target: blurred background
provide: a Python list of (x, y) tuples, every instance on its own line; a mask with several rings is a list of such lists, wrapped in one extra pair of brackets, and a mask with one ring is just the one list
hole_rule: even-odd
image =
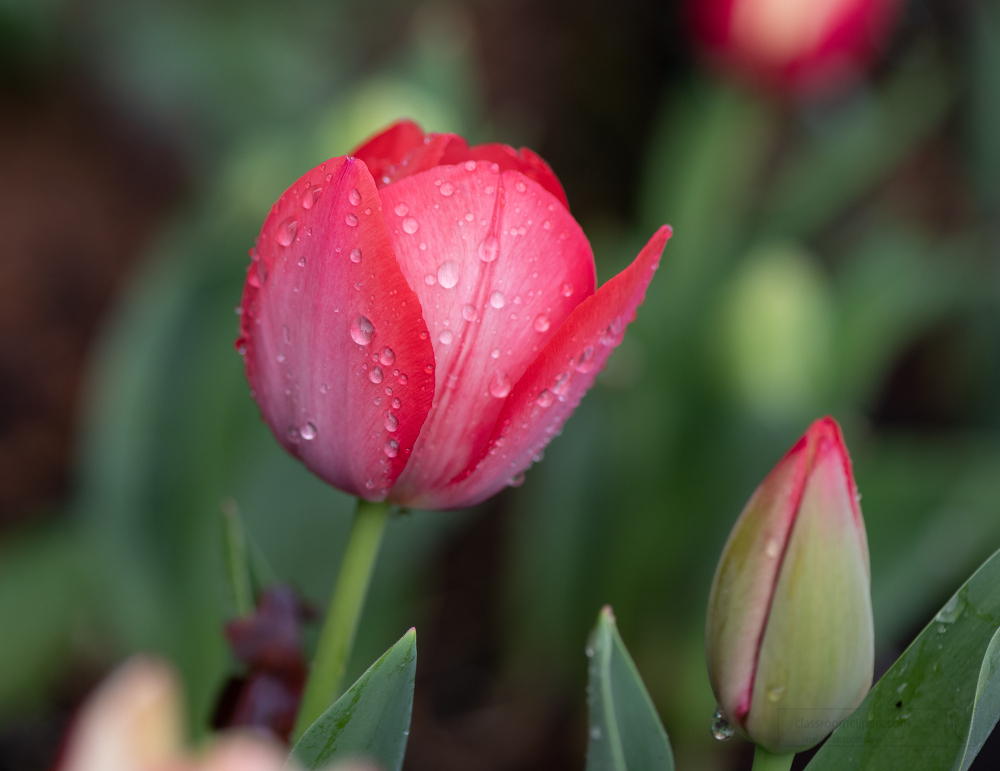
[[(225, 574), (221, 505), (236, 502), (259, 558), (317, 608), (325, 607), (354, 505), (284, 454), (258, 416), (233, 345), (247, 253), (270, 205), (301, 173), (402, 115), (480, 141), (530, 145), (551, 163), (595, 249), (600, 282), (623, 268), (662, 221), (676, 229), (640, 314), (594, 389), (521, 486), (465, 513), (414, 513), (391, 521), (348, 675), (356, 676), (412, 624), (419, 633), (418, 681), (406, 769), (581, 769), (586, 745), (585, 640), (601, 605), (608, 602), (664, 721), (681, 769), (749, 769), (751, 746), (739, 738), (715, 743), (708, 732), (714, 706), (703, 659), (704, 608), (715, 563), (733, 521), (758, 482), (814, 418), (828, 412), (841, 421), (852, 453), (870, 540), (878, 674), (886, 669), (970, 572), (1000, 545), (1000, 7), (998, 0), (914, 0), (896, 6), (863, 61), (832, 88), (804, 88), (712, 52), (679, 3), (648, 0), (481, 0), (477, 2), (193, 0), (0, 0), (0, 681), (0, 771), (50, 769), (72, 709), (103, 675), (132, 650), (155, 650), (176, 661), (186, 680), (192, 732), (203, 735), (223, 685), (239, 668), (220, 631), (236, 611)], [(994, 736), (975, 768), (996, 768), (999, 750)]]

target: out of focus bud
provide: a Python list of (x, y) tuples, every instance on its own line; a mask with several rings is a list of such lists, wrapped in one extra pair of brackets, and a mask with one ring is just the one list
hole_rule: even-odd
[(689, 12), (695, 34), (716, 60), (746, 78), (808, 94), (832, 90), (853, 80), (867, 68), (889, 36), (900, 5), (899, 0), (688, 0)]
[(706, 644), (709, 677), (723, 717), (751, 740), (777, 755), (798, 752), (814, 746), (861, 703), (872, 684), (874, 645), (867, 538), (849, 458), (838, 424), (829, 416), (815, 422), (758, 487), (738, 519), (728, 539), (714, 577), (707, 611)]
[[(215, 741), (204, 755), (197, 756), (189, 753), (184, 744), (183, 713), (178, 679), (172, 668), (164, 662), (150, 657), (135, 657), (123, 665), (103, 682), (82, 707), (69, 734), (59, 771), (294, 771), (295, 766), (287, 765), (286, 754), (277, 744), (250, 734), (229, 734)], [(340, 771), (378, 771), (362, 763), (337, 766)]]

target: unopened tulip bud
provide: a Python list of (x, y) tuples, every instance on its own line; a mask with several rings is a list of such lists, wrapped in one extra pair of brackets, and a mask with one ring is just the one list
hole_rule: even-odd
[(861, 703), (872, 684), (874, 651), (868, 546), (849, 456), (837, 423), (829, 417), (816, 421), (759, 486), (738, 519), (726, 543), (712, 584), (706, 623), (707, 662), (711, 684), (723, 715), (745, 736), (772, 753), (787, 754), (812, 748)]

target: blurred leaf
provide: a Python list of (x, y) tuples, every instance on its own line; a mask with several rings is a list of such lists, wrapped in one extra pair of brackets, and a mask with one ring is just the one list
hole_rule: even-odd
[(246, 616), (252, 613), (255, 607), (250, 571), (250, 563), (247, 540), (238, 506), (233, 499), (225, 499), (220, 506), (226, 535), (225, 539), (227, 564), (237, 615)]
[(402, 638), (368, 669), (356, 683), (313, 723), (292, 750), (294, 760), (308, 770), (353, 757), (361, 757), (372, 761), (385, 771), (400, 771), (403, 763), (412, 712), (416, 665), (416, 630), (411, 628)]
[[(929, 770), (967, 769), (1000, 714), (1000, 680), (996, 676), (1000, 659), (996, 635), (1000, 626), (1000, 552), (994, 553), (941, 609), (890, 670), (882, 677), (859, 708), (832, 735), (807, 768), (811, 770), (854, 768), (888, 771), (919, 768)], [(804, 719), (825, 719), (818, 713), (800, 716)]]
[(838, 116), (822, 116), (816, 135), (803, 151), (781, 170), (766, 203), (762, 238), (806, 238), (813, 235), (875, 184), (880, 182), (942, 123), (952, 100), (951, 90), (943, 67), (931, 53), (919, 48), (879, 91), (862, 94)]
[(655, 707), (618, 632), (610, 605), (601, 610), (587, 647), (587, 654), (591, 658), (588, 687), (590, 712), (590, 724), (586, 771), (674, 771), (673, 756), (669, 740)]
[(39, 696), (44, 689), (64, 674), (68, 651), (72, 646), (72, 638), (88, 615), (89, 588), (79, 541), (73, 533), (58, 528), (9, 537), (0, 552), (0, 654), (0, 713), (5, 713)]

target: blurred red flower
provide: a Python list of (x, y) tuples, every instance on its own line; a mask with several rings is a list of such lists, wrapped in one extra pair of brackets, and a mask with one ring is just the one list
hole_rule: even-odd
[(592, 383), (641, 303), (671, 229), (662, 226), (631, 265), (595, 292), (595, 268), (590, 244), (569, 212), (562, 186), (547, 164), (532, 151), (495, 144), (472, 146), (456, 134), (425, 134), (415, 123), (402, 121), (386, 129), (348, 156), (332, 159), (304, 174), (273, 206), (254, 249), (242, 300), (240, 349), (261, 414), (284, 447), (330, 484), (364, 498), (435, 509), (464, 507), (483, 500), (517, 480), (561, 427)]
[(891, 32), (900, 6), (899, 0), (689, 0), (688, 8), (694, 34), (718, 62), (748, 79), (806, 94), (830, 91), (853, 81), (867, 68)]

